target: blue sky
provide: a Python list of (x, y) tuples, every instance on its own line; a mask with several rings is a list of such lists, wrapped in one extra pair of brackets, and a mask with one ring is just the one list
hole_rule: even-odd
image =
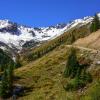
[(47, 26), (54, 25), (58, 23), (68, 22), (77, 18), (81, 18), (85, 16), (92, 15), (93, 15), (97, 12), (100, 12), (100, 0), (0, 0), (0, 19), (8, 19), (15, 22), (29, 26), (34, 26), (38, 27), (38, 26), (42, 27), (43, 26)]

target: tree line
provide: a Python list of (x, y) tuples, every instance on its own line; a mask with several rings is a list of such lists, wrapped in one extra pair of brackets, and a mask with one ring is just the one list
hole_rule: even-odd
[(6, 98), (12, 95), (13, 91), (13, 81), (14, 77), (13, 79), (14, 75), (13, 70), (14, 70), (15, 64), (13, 60), (4, 52), (2, 52), (4, 51), (0, 49), (0, 70), (1, 68), (0, 75), (0, 97), (2, 98)]

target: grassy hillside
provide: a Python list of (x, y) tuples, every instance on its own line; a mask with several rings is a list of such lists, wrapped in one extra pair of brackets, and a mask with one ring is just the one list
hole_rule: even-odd
[(95, 49), (99, 49), (100, 51), (100, 30), (97, 31), (86, 37), (78, 39), (74, 44), (80, 46), (91, 48)]
[(62, 98), (62, 96), (61, 91), (63, 94), (63, 92), (65, 93), (62, 95), (66, 95), (66, 93), (63, 89), (60, 81), (61, 81), (62, 73), (63, 72), (66, 58), (67, 51), (67, 47), (63, 46), (56, 48), (55, 50), (51, 52), (39, 59), (29, 64), (24, 67), (17, 70), (16, 73), (20, 78), (21, 76), (21, 79), (17, 82), (25, 86), (31, 87), (32, 91), (29, 92), (29, 95), (25, 95), (27, 96), (21, 98), (20, 100), (43, 100), (47, 99), (49, 100), (53, 98), (55, 99), (55, 98), (57, 99), (59, 95), (60, 98), (60, 94)]
[(64, 43), (71, 44), (76, 40), (80, 38), (88, 36), (90, 33), (90, 22), (89, 24), (81, 26), (76, 26), (76, 27), (72, 29), (67, 32), (66, 32), (60, 36), (52, 40), (47, 42), (42, 45), (41, 45), (38, 47), (28, 50), (22, 52), (20, 56), (21, 56), (21, 61), (23, 64), (27, 64), (26, 63), (31, 61), (36, 60), (36, 59), (41, 57), (54, 49)]
[[(91, 34), (90, 32), (89, 25), (85, 26), (87, 25), (75, 28), (74, 28), (71, 30), (52, 40), (47, 42), (40, 46), (27, 51), (24, 53), (23, 51), (21, 55), (21, 60), (23, 64), (23, 66), (22, 67), (15, 70), (15, 76), (17, 77), (15, 81), (15, 85), (16, 84), (23, 86), (25, 89), (24, 93), (17, 99), (20, 100), (99, 100), (100, 95), (98, 91), (99, 91), (100, 85), (100, 66), (99, 62), (100, 56), (100, 52), (98, 48), (99, 46), (98, 41), (99, 43), (100, 31), (98, 31), (94, 33)], [(64, 75), (64, 71), (66, 66), (67, 58), (68, 54), (69, 56), (69, 51), (72, 46), (77, 49), (77, 57), (78, 59), (83, 58), (79, 61), (84, 64), (84, 60), (81, 60), (85, 58), (86, 60), (85, 62), (89, 61), (87, 60), (91, 61), (90, 65), (88, 65), (87, 71), (91, 74), (93, 79), (92, 83), (88, 83), (85, 87), (77, 90), (71, 91), (66, 91), (64, 88), (64, 86), (70, 82), (72, 80), (69, 78), (65, 78)], [(93, 43), (95, 48), (91, 47), (91, 43), (92, 45)]]
[[(70, 91), (72, 92), (65, 91), (65, 89), (63, 87), (64, 84), (67, 84), (70, 79), (66, 78), (63, 77), (63, 73), (65, 69), (67, 58), (68, 52), (69, 54), (69, 47), (70, 49), (71, 45), (65, 45), (68, 43), (66, 43), (56, 48), (55, 49), (44, 56), (28, 64), (23, 67), (16, 70), (15, 72), (17, 77), (19, 77), (19, 78), (15, 83), (19, 84), (26, 87), (25, 94), (24, 93), (22, 97), (18, 98), (18, 100), (92, 100), (91, 97), (91, 89), (94, 93), (93, 94), (95, 95), (95, 92), (98, 86), (95, 83), (100, 84), (96, 82), (98, 81), (98, 78), (100, 78), (99, 72), (100, 68), (95, 66), (97, 68), (90, 69), (88, 70), (92, 73), (93, 71), (93, 81), (92, 83), (87, 85), (84, 89), (76, 91)], [(75, 47), (77, 48), (77, 55), (78, 57), (82, 56), (82, 55), (88, 59), (92, 58), (91, 59), (92, 62), (94, 58), (94, 55), (96, 52), (95, 50), (89, 49), (84, 49)], [(86, 99), (89, 98), (91, 99)], [(95, 100), (97, 99), (92, 99)], [(95, 86), (95, 90), (94, 88)], [(94, 51), (94, 54), (93, 53)], [(92, 64), (91, 65), (92, 67)]]

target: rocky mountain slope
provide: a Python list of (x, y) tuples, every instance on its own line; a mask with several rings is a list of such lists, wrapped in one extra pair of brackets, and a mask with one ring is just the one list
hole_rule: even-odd
[(14, 23), (8, 20), (0, 20), (0, 39), (1, 45), (0, 43), (1, 49), (3, 45), (4, 47), (4, 44), (8, 46), (9, 46), (9, 48), (20, 50), (24, 47), (28, 45), (29, 46), (33, 47), (37, 44), (41, 42), (47, 41), (53, 39), (67, 31), (73, 28), (73, 27), (80, 26), (84, 25), (92, 21), (93, 19), (93, 17), (86, 17), (82, 19), (78, 19), (71, 22), (67, 24), (59, 24), (55, 26), (46, 27), (38, 28), (32, 28), (17, 24), (18, 23)]

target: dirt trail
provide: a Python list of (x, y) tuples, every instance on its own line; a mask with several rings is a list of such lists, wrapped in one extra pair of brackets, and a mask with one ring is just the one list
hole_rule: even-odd
[[(94, 62), (97, 62), (98, 60), (98, 56), (100, 55), (100, 51), (95, 49), (88, 48), (74, 45), (66, 45), (66, 47), (71, 48), (72, 47), (77, 48), (84, 51), (88, 51), (92, 53), (93, 57), (91, 58), (94, 58)], [(33, 67), (31, 65), (33, 64), (34, 66), (34, 62), (30, 62), (30, 63), (22, 67), (17, 69), (17, 71), (26, 71), (27, 69), (31, 69)], [(31, 67), (30, 68), (30, 66), (31, 66)]]
[(90, 51), (97, 52), (100, 51), (95, 49), (84, 47), (72, 45), (65, 45), (68, 47), (72, 47), (77, 48), (83, 50)]
[(99, 49), (100, 51), (100, 30), (99, 30), (95, 32), (94, 32), (88, 36), (83, 38), (81, 38), (76, 41), (75, 41), (74, 45), (79, 46), (91, 48), (95, 49)]

